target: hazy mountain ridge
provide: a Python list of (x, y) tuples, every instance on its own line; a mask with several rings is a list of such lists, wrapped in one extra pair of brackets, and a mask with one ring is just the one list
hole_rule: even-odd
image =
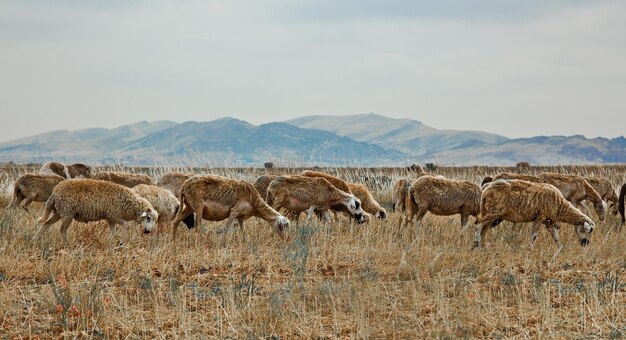
[(398, 150), (413, 156), (419, 156), (434, 152), (449, 150), (468, 145), (490, 145), (505, 142), (508, 138), (498, 135), (480, 131), (470, 131), (440, 130), (426, 125), (419, 121), (410, 119), (396, 119), (370, 113), (347, 116), (309, 116), (288, 120), (287, 123), (304, 128), (315, 128), (329, 131), (361, 141), (376, 144), (381, 146)]
[(259, 165), (267, 161), (296, 165), (404, 165), (414, 162), (432, 162), (445, 165), (510, 165), (520, 161), (527, 161), (533, 164), (577, 164), (626, 162), (626, 138), (620, 137), (612, 139), (600, 138), (588, 139), (583, 136), (542, 136), (514, 139), (479, 131), (438, 130), (412, 119), (395, 119), (373, 114), (347, 116), (309, 116), (292, 120), (288, 123), (274, 122), (257, 126), (244, 121), (228, 117), (206, 122), (191, 121), (180, 123), (166, 121), (140, 122), (111, 129), (96, 128), (73, 131), (59, 130), (7, 142), (0, 143), (0, 161), (35, 162), (54, 160), (69, 162), (145, 164), (155, 164), (165, 161), (191, 165), (204, 164), (242, 166)]

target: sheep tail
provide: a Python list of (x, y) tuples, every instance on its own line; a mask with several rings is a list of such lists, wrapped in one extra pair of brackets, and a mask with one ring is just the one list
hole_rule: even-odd
[(55, 201), (55, 196), (51, 195), (49, 199), (46, 201), (45, 210), (43, 215), (38, 221), (38, 223), (44, 223), (49, 219), (50, 215), (54, 209)]

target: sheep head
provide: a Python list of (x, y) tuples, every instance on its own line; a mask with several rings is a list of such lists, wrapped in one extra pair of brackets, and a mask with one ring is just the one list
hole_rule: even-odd
[(386, 219), (387, 215), (386, 209), (382, 208), (374, 215), (378, 218), (383, 220)]
[(361, 202), (356, 196), (352, 195), (349, 196), (346, 206), (348, 209), (351, 215), (354, 217), (358, 224), (361, 224), (366, 222), (365, 218), (364, 217), (364, 212), (362, 208)]
[(600, 200), (600, 201), (594, 204), (594, 207), (598, 216), (601, 221), (604, 220), (605, 217), (607, 213), (608, 209), (606, 202), (602, 200)]
[(584, 222), (581, 224), (576, 226), (576, 232), (579, 238), (581, 246), (586, 246), (589, 244), (590, 240), (590, 236), (595, 226), (594, 222), (589, 218), (585, 216)]
[(151, 209), (147, 209), (140, 214), (139, 219), (141, 224), (143, 228), (143, 232), (146, 234), (150, 233), (154, 228), (158, 219), (158, 214), (155, 210)]

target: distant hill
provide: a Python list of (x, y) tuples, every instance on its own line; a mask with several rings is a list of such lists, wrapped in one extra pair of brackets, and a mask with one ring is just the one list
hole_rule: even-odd
[(600, 138), (588, 139), (583, 136), (577, 135), (575, 136), (542, 136), (509, 140), (497, 145), (485, 146), (476, 146), (441, 152), (432, 153), (424, 156), (424, 161), (448, 164), (466, 164), (509, 165), (521, 161), (527, 161), (533, 164), (578, 164), (601, 163), (626, 163), (626, 139), (622, 137), (612, 139)]
[(189, 164), (208, 163), (235, 165), (258, 165), (271, 160), (293, 164), (332, 165), (394, 164), (409, 157), (399, 151), (387, 149), (377, 145), (361, 142), (326, 131), (300, 128), (284, 123), (271, 123), (258, 126), (232, 118), (223, 118), (208, 122), (187, 122), (179, 124), (171, 122), (138, 123), (114, 129), (89, 129), (74, 131), (56, 131), (0, 144), (0, 161), (45, 161), (53, 159), (70, 162), (81, 161), (96, 163), (106, 163), (123, 162), (131, 164), (153, 164), (157, 161), (179, 161)]
[(111, 129), (99, 128), (91, 128), (72, 131), (66, 130), (58, 130), (36, 135), (7, 142), (0, 143), (0, 159), (7, 161), (34, 161), (84, 159), (96, 160), (105, 155), (134, 141), (159, 131), (177, 125), (177, 123), (169, 121), (156, 121), (152, 122), (142, 121), (134, 124), (126, 125)]
[(269, 160), (279, 160), (285, 162), (320, 164), (381, 164), (397, 161), (408, 156), (400, 152), (386, 149), (376, 145), (360, 142), (325, 131), (299, 128), (285, 123), (269, 123), (258, 126), (232, 118), (224, 118), (207, 122), (187, 122), (158, 132), (138, 140), (121, 149), (123, 155), (128, 154), (135, 157), (145, 150), (162, 150), (161, 154), (167, 158), (186, 153), (211, 156), (217, 159), (228, 159), (241, 164), (260, 164)]
[(312, 128), (325, 130), (360, 141), (376, 144), (385, 147), (395, 149), (414, 156), (472, 146), (492, 145), (504, 142), (509, 139), (499, 135), (477, 131), (439, 130), (426, 125), (419, 121), (410, 119), (396, 119), (370, 113), (346, 116), (307, 116), (287, 121), (287, 123), (304, 128)]

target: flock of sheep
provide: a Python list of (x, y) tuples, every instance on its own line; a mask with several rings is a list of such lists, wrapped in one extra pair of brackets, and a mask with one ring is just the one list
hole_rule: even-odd
[[(179, 173), (167, 173), (156, 183), (147, 175), (105, 171), (93, 174), (90, 167), (82, 164), (64, 165), (54, 161), (43, 165), (38, 174), (25, 174), (15, 182), (11, 206), (26, 209), (33, 202), (45, 202), (45, 211), (39, 222), (41, 226), (36, 236), (40, 237), (52, 225), (60, 220), (63, 240), (67, 243), (67, 230), (73, 220), (84, 222), (106, 220), (113, 232), (116, 225), (136, 221), (140, 223), (145, 233), (149, 233), (158, 225), (172, 224), (175, 239), (177, 226), (182, 222), (190, 228), (200, 225), (202, 220), (217, 221), (227, 220), (226, 227), (231, 227), (236, 220), (243, 232), (244, 221), (251, 217), (258, 217), (268, 222), (282, 238), (291, 221), (297, 223), (301, 214), (305, 211), (307, 223), (315, 216), (325, 223), (331, 223), (331, 213), (348, 215), (360, 224), (373, 217), (386, 220), (387, 212), (374, 198), (365, 185), (349, 182), (322, 172), (307, 170), (297, 175), (261, 175), (254, 184), (217, 175), (195, 175)], [(416, 176), (397, 180), (393, 190), (393, 208), (399, 215), (398, 225), (405, 226), (415, 219), (418, 226), (426, 212), (446, 216), (460, 214), (462, 231), (469, 227), (469, 216), (475, 216), (475, 234), (474, 247), (479, 247), (487, 231), (503, 221), (533, 224), (531, 243), (535, 240), (542, 224), (546, 227), (557, 245), (562, 246), (558, 232), (560, 222), (573, 225), (582, 246), (587, 245), (595, 224), (585, 203), (591, 203), (601, 221), (605, 218), (608, 208), (606, 202), (610, 202), (615, 214), (620, 213), (624, 224), (624, 200), (626, 185), (622, 186), (619, 198), (610, 183), (602, 178), (553, 173), (542, 173), (535, 176), (510, 173), (501, 173), (494, 177), (487, 177), (480, 186), (472, 182), (427, 175), (419, 165), (413, 165)]]

